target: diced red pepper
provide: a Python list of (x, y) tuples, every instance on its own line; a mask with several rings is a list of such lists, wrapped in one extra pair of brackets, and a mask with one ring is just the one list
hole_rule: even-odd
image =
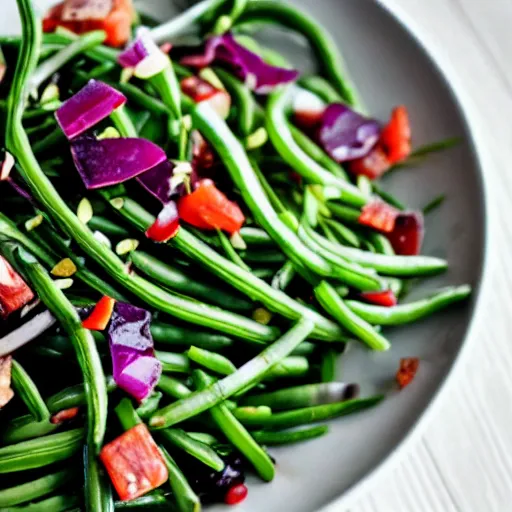
[(224, 120), (228, 117), (231, 105), (231, 97), (226, 91), (218, 89), (208, 82), (196, 76), (190, 76), (185, 78), (181, 82), (181, 88), (183, 93), (191, 97), (195, 103), (207, 102)]
[(79, 407), (75, 407), (63, 410), (51, 416), (50, 422), (53, 424), (60, 424), (73, 419), (77, 416), (80, 410)]
[(236, 203), (231, 201), (220, 191), (216, 187), (213, 181), (206, 179), (201, 181), (193, 192), (179, 199), (178, 205), (179, 217), (188, 223), (200, 229), (220, 229), (226, 231), (231, 234), (238, 232), (242, 226), (245, 220), (243, 213)]
[(227, 505), (235, 505), (240, 503), (245, 500), (248, 494), (248, 488), (243, 484), (237, 484), (230, 488), (226, 494), (224, 500)]
[(0, 255), (0, 317), (5, 318), (14, 312), (20, 309), (34, 298), (34, 294), (25, 282), (20, 276), (4, 258)]
[(402, 358), (400, 361), (400, 365), (396, 375), (396, 380), (401, 390), (402, 389), (411, 383), (415, 376), (418, 370), (419, 366), (419, 359), (414, 357), (412, 358)]
[(403, 161), (411, 154), (411, 129), (409, 119), (408, 112), (405, 106), (398, 106), (393, 110), (391, 118), (389, 122), (384, 128), (381, 134), (380, 141), (388, 158), (389, 162), (393, 165)]
[(171, 201), (164, 206), (154, 223), (150, 226), (146, 232), (146, 237), (156, 242), (166, 242), (178, 234), (179, 226), (179, 219), (177, 206), (174, 201)]
[(348, 167), (351, 173), (357, 176), (362, 175), (366, 176), (370, 179), (373, 180), (378, 178), (391, 168), (391, 163), (381, 146), (378, 143), (365, 157), (348, 162)]
[(424, 226), (423, 215), (419, 212), (408, 212), (404, 213), (400, 213), (396, 218), (393, 231), (386, 235), (394, 249), (396, 254), (403, 255), (417, 255), (420, 253), (424, 235)]
[(113, 485), (122, 501), (132, 500), (143, 495), (165, 483), (168, 479), (168, 473), (166, 465), (160, 452), (148, 429), (145, 424), (139, 424), (124, 433), (113, 441), (103, 447), (99, 456), (109, 475)]
[(361, 292), (361, 297), (370, 303), (381, 306), (386, 307), (394, 307), (397, 303), (397, 299), (395, 295), (392, 290), (386, 290), (382, 291)]
[(12, 356), (8, 355), (9, 356), (0, 357), (0, 409), (3, 407), (13, 398), (14, 394), (13, 390), (11, 388), (11, 378), (12, 360)]
[(378, 200), (369, 203), (364, 206), (358, 220), (360, 224), (370, 227), (382, 232), (388, 233), (392, 232), (395, 226), (396, 219), (400, 212), (397, 209), (382, 201)]
[(91, 313), (82, 323), (83, 327), (90, 330), (101, 331), (105, 330), (111, 318), (114, 308), (115, 300), (105, 295), (95, 306)]
[(104, 44), (116, 47), (122, 46), (128, 42), (131, 36), (131, 26), (135, 16), (135, 11), (131, 0), (65, 0), (50, 9), (43, 21), (43, 32), (54, 32), (58, 26), (63, 27), (77, 34), (81, 34), (95, 30), (103, 30), (108, 34)]

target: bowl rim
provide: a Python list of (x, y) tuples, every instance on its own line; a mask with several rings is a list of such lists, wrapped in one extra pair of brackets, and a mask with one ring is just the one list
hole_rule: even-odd
[(441, 398), (455, 381), (470, 353), (470, 348), (476, 339), (475, 333), (482, 305), (490, 292), (490, 281), (489, 277), (491, 272), (489, 242), (491, 208), (489, 208), (489, 193), (488, 184), (484, 177), (482, 158), (484, 151), (484, 145), (475, 135), (474, 124), (468, 113), (467, 103), (459, 93), (463, 88), (459, 80), (459, 75), (452, 66), (440, 58), (433, 45), (419, 35), (422, 31), (412, 15), (408, 13), (406, 8), (386, 0), (371, 0), (395, 20), (426, 55), (438, 76), (447, 88), (453, 99), (466, 133), (470, 153), (475, 163), (479, 185), (482, 214), (482, 255), (473, 294), (475, 298), (471, 308), (470, 315), (459, 350), (422, 413), (418, 417), (410, 428), (405, 432), (400, 440), (378, 464), (338, 497), (321, 506), (316, 512), (340, 512), (356, 504), (356, 501), (369, 491), (376, 478), (400, 463), (408, 447), (422, 435), (442, 402)]

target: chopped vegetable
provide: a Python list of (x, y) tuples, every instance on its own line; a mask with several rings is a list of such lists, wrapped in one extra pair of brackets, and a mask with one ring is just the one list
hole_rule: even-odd
[(115, 300), (105, 295), (94, 307), (92, 311), (82, 323), (83, 327), (90, 330), (101, 331), (105, 330), (112, 316), (115, 304)]
[(150, 331), (151, 314), (145, 310), (126, 303), (116, 302), (108, 330), (108, 335), (113, 366), (113, 377), (118, 386), (138, 400), (142, 401), (151, 394), (159, 379), (162, 371), (162, 365), (154, 355), (153, 341)]
[(53, 424), (59, 424), (64, 423), (73, 419), (79, 414), (80, 408), (78, 407), (74, 407), (62, 410), (55, 414), (51, 416), (50, 421)]
[(206, 102), (211, 106), (214, 111), (218, 113), (221, 118), (226, 119), (229, 115), (231, 104), (231, 97), (226, 91), (215, 87), (210, 83), (196, 76), (185, 77), (181, 82), (181, 88), (184, 94), (190, 97), (197, 103)]
[(359, 223), (385, 233), (391, 233), (395, 227), (395, 223), (400, 211), (386, 203), (382, 201), (378, 200), (366, 204), (363, 208), (358, 220)]
[(320, 142), (325, 151), (337, 162), (342, 162), (354, 160), (365, 157), (375, 145), (379, 139), (380, 132), (381, 128), (379, 123), (373, 119), (367, 118), (359, 114), (346, 105), (341, 103), (336, 103), (328, 105), (323, 114), (322, 121), (318, 136)]
[(397, 305), (397, 299), (395, 295), (392, 290), (384, 290), (386, 291), (372, 292), (362, 292), (361, 297), (365, 299), (367, 302), (381, 306), (390, 307)]
[(0, 409), (3, 407), (13, 398), (14, 394), (13, 390), (11, 388), (11, 380), (12, 358), (9, 354), (6, 356), (0, 357)]
[(399, 214), (396, 218), (393, 231), (386, 234), (391, 243), (396, 254), (399, 255), (411, 256), (420, 254), (422, 244), (424, 235), (424, 222), (423, 215), (419, 212), (407, 212)]
[(113, 485), (122, 501), (132, 500), (164, 484), (168, 478), (168, 473), (165, 462), (147, 427), (143, 424), (138, 424), (127, 431), (113, 441), (103, 447), (100, 453), (100, 457), (109, 475)]
[(176, 165), (167, 159), (140, 175), (137, 179), (147, 190), (164, 204), (166, 204), (176, 192), (176, 190), (171, 181), (173, 177)]
[(77, 216), (82, 223), (87, 224), (92, 218), (94, 213), (91, 202), (87, 198), (83, 198), (80, 202), (77, 209)]
[(5, 59), (1, 47), (0, 48), (0, 85), (2, 82), (4, 77), (7, 70), (7, 67)]
[(25, 228), (27, 231), (31, 231), (41, 225), (44, 219), (43, 216), (39, 214), (29, 219), (25, 222)]
[(116, 109), (123, 105), (126, 101), (126, 97), (122, 94), (112, 87), (100, 81), (91, 79), (83, 88), (64, 103), (55, 113), (56, 118), (63, 131), (68, 139), (73, 139), (95, 125), (99, 122), (107, 117)]
[(394, 109), (392, 113), (391, 119), (382, 131), (380, 141), (387, 155), (389, 162), (393, 165), (404, 161), (411, 154), (411, 130), (408, 113), (405, 106), (399, 106)]
[(300, 88), (294, 93), (292, 106), (293, 110), (293, 118), (295, 123), (301, 128), (305, 130), (317, 129), (321, 124), (326, 108), (326, 104), (314, 93)]
[(380, 177), (391, 168), (391, 164), (384, 150), (378, 145), (377, 145), (364, 157), (349, 162), (348, 168), (352, 174), (357, 176), (362, 175), (367, 176), (369, 179), (374, 180)]
[(72, 141), (71, 145), (73, 160), (86, 188), (93, 189), (119, 184), (135, 177), (163, 162), (167, 158), (165, 152), (159, 147), (148, 140), (137, 138), (120, 138), (99, 140), (91, 136), (83, 136)]
[(82, 34), (94, 30), (104, 30), (107, 35), (106, 44), (116, 47), (126, 44), (130, 38), (131, 32), (131, 25), (135, 17), (135, 12), (131, 0), (65, 0), (50, 9), (43, 21), (43, 32), (53, 32), (59, 27), (65, 28), (77, 34)]
[(396, 375), (396, 380), (401, 390), (402, 389), (411, 383), (415, 376), (418, 370), (419, 366), (419, 359), (414, 357), (410, 358), (402, 358), (400, 361), (400, 365)]
[(0, 154), (2, 155), (2, 159), (0, 162), (0, 182), (8, 179), (11, 171), (13, 168), (15, 163), (14, 158), (10, 153), (6, 151), (2, 151)]
[(232, 234), (239, 231), (245, 221), (245, 217), (237, 204), (227, 199), (225, 195), (215, 187), (215, 184), (210, 180), (202, 180), (193, 192), (179, 199), (178, 204), (178, 211), (181, 219), (194, 226), (201, 229), (220, 229)]
[(146, 237), (156, 242), (166, 242), (177, 235), (180, 226), (179, 221), (178, 209), (176, 203), (173, 201), (169, 201), (164, 207), (153, 224), (146, 231)]
[(34, 294), (25, 282), (4, 257), (0, 255), (0, 318), (6, 318), (12, 313), (19, 310), (34, 298)]
[(247, 487), (243, 484), (237, 484), (230, 488), (226, 494), (224, 501), (228, 505), (235, 505), (240, 503), (244, 501), (248, 495), (248, 491)]
[(51, 274), (57, 277), (63, 277), (65, 278), (70, 277), (77, 272), (77, 268), (74, 262), (69, 258), (64, 258), (55, 265), (52, 269)]
[(206, 43), (203, 54), (184, 57), (181, 62), (185, 65), (198, 68), (203, 68), (209, 66), (213, 63), (224, 64), (240, 79), (245, 83), (246, 87), (258, 94), (267, 94), (278, 86), (295, 81), (300, 74), (294, 70), (272, 66), (264, 62), (262, 58), (236, 42), (231, 32), (223, 35), (210, 37)]

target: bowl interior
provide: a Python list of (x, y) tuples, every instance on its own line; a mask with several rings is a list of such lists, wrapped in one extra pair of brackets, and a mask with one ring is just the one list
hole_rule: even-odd
[[(371, 0), (322, 0), (293, 0), (296, 4), (320, 21), (333, 36), (345, 55), (347, 65), (370, 113), (383, 120), (387, 119), (392, 106), (406, 104), (411, 116), (415, 146), (459, 135), (463, 142), (450, 151), (430, 157), (421, 165), (392, 173), (383, 180), (384, 188), (396, 195), (412, 209), (421, 208), (438, 194), (446, 194), (446, 201), (439, 209), (427, 216), (424, 253), (447, 258), (450, 263), (450, 270), (444, 275), (416, 284), (410, 298), (422, 296), (432, 289), (450, 284), (467, 283), (477, 286), (480, 280), (484, 242), (484, 207), (480, 172), (464, 117), (453, 93), (419, 43), (379, 4)], [(271, 485), (251, 480), (249, 497), (239, 509), (245, 511), (282, 511), (309, 512), (323, 506), (352, 487), (395, 450), (407, 433), (418, 420), (445, 378), (460, 350), (473, 309), (474, 298), (469, 303), (408, 327), (386, 330), (393, 348), (385, 354), (372, 354), (354, 345), (338, 363), (339, 379), (361, 382), (364, 394), (384, 391), (389, 395), (381, 405), (373, 410), (332, 422), (329, 434), (322, 439), (290, 447), (270, 450), (278, 464), (277, 477)], [(266, 43), (285, 53), (300, 70), (314, 70), (314, 62), (303, 40), (275, 30), (257, 33)], [(421, 358), (420, 370), (414, 384), (398, 394), (394, 388), (393, 379), (400, 357), (415, 356)], [(0, 35), (17, 32), (15, 0), (3, 0)], [(167, 0), (142, 0), (138, 3), (145, 11), (165, 20), (172, 12)], [(50, 2), (39, 1), (41, 9)]]

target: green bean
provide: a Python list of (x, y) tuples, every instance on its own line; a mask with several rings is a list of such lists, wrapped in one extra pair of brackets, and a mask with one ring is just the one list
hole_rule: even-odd
[(94, 215), (88, 223), (88, 225), (92, 231), (99, 231), (103, 233), (108, 236), (111, 236), (127, 238), (130, 234), (128, 230), (121, 226), (104, 217)]
[(212, 435), (208, 433), (200, 432), (188, 432), (188, 435), (193, 438), (209, 446), (213, 446), (214, 445), (219, 444), (219, 442), (217, 438)]
[(248, 396), (244, 397), (241, 401), (242, 405), (253, 406), (269, 406), (273, 411), (294, 409), (326, 404), (335, 403), (355, 398), (359, 391), (359, 387), (355, 384), (347, 384), (340, 382), (330, 382), (328, 383), (310, 384), (281, 389), (276, 391)]
[(284, 291), (292, 281), (296, 274), (296, 272), (292, 262), (287, 260), (285, 263), (277, 272), (273, 277), (271, 285), (274, 289)]
[(17, 361), (13, 359), (11, 372), (12, 384), (15, 392), (23, 401), (29, 410), (34, 419), (39, 422), (49, 418), (50, 414), (46, 405), (35, 384), (28, 374), (24, 369)]
[(56, 119), (48, 118), (41, 122), (36, 125), (26, 129), (27, 135), (33, 139), (36, 139), (42, 136), (42, 132), (47, 132), (49, 128), (52, 128), (56, 126)]
[(273, 245), (273, 241), (267, 233), (267, 232), (259, 228), (252, 227), (248, 226), (243, 226), (240, 231), (240, 234), (245, 242), (249, 245), (255, 245), (260, 246)]
[(171, 113), (171, 109), (159, 100), (145, 93), (138, 87), (132, 84), (119, 82), (113, 83), (107, 82), (124, 94), (129, 100), (143, 109), (157, 115), (168, 115)]
[(28, 85), (30, 91), (37, 91), (41, 84), (67, 63), (83, 52), (102, 44), (106, 37), (106, 32), (99, 30), (89, 32), (79, 37), (70, 44), (46, 60), (35, 70), (30, 79)]
[(359, 218), (361, 214), (360, 210), (352, 207), (331, 202), (327, 202), (327, 206), (334, 216), (340, 219), (345, 222), (353, 224), (359, 225)]
[(65, 432), (42, 437), (7, 446), (0, 448), (0, 474), (27, 470), (42, 467), (71, 457), (81, 448), (84, 435), (83, 429), (76, 429)]
[(265, 194), (256, 176), (244, 149), (225, 123), (205, 101), (194, 107), (191, 112), (194, 123), (219, 154), (230, 173), (244, 200), (258, 222), (278, 244), (291, 260), (307, 267), (321, 275), (329, 275), (332, 269), (326, 262), (304, 246), (293, 231), (288, 228), (277, 215)]
[(461, 137), (452, 137), (446, 139), (429, 144), (420, 147), (415, 150), (411, 153), (410, 157), (414, 158), (421, 157), (437, 152), (446, 150), (451, 148), (461, 143), (462, 140)]
[(337, 366), (338, 354), (334, 349), (327, 349), (323, 351), (321, 358), (320, 370), (321, 380), (324, 383), (328, 383), (334, 381), (336, 377), (336, 370)]
[(309, 372), (309, 362), (307, 358), (302, 356), (288, 356), (277, 364), (271, 367), (265, 375), (265, 379), (290, 378), (302, 377)]
[(162, 446), (160, 447), (169, 473), (169, 482), (177, 502), (179, 512), (199, 512), (201, 509), (200, 499), (199, 498), (192, 489), (186, 478), (168, 452)]
[(424, 215), (430, 213), (442, 205), (446, 198), (447, 197), (443, 194), (440, 195), (434, 198), (427, 204), (422, 208), (422, 211)]
[(216, 351), (222, 350), (233, 345), (233, 340), (223, 335), (212, 333), (205, 331), (197, 331), (193, 329), (154, 321), (151, 326), (151, 332), (154, 342), (172, 345), (182, 345), (189, 346), (193, 344), (198, 347), (209, 350)]
[(34, 154), (39, 154), (44, 152), (53, 147), (62, 143), (66, 140), (65, 136), (60, 127), (58, 127), (53, 131), (51, 132), (43, 138), (39, 140), (34, 142), (33, 146), (33, 150)]
[(274, 413), (269, 418), (259, 418), (258, 420), (246, 419), (243, 424), (252, 427), (271, 429), (286, 429), (321, 421), (329, 420), (360, 411), (378, 404), (384, 397), (380, 395), (362, 399), (356, 399), (335, 403), (315, 406), (289, 411)]
[(306, 342), (303, 342), (292, 351), (291, 355), (294, 356), (306, 356), (310, 355), (315, 351), (316, 347), (316, 345), (310, 342), (304, 341)]
[[(228, 409), (225, 405), (221, 404), (213, 407), (209, 411), (213, 420), (222, 431), (227, 438), (245, 457), (253, 466), (256, 471), (261, 478), (266, 481), (270, 481), (274, 478), (275, 470), (273, 462), (268, 455), (256, 442), (242, 425)], [(215, 380), (210, 377), (203, 372), (196, 370), (194, 376), (200, 390), (204, 390), (215, 384)]]
[(157, 386), (163, 393), (176, 399), (181, 399), (186, 397), (192, 394), (192, 391), (184, 384), (180, 381), (176, 379), (170, 377), (166, 375), (162, 375), (159, 380)]
[(320, 225), (323, 230), (325, 235), (331, 242), (336, 243), (340, 242), (346, 245), (358, 248), (360, 247), (360, 242), (359, 238), (354, 231), (339, 222), (329, 219), (321, 220), (320, 221)]
[[(182, 227), (178, 233), (169, 243), (190, 258), (207, 267), (210, 271), (236, 288), (254, 301), (260, 301), (270, 310), (278, 313), (294, 321), (303, 316), (310, 318), (315, 322), (315, 337), (330, 340), (339, 340), (341, 336), (341, 331), (336, 324), (292, 299), (286, 294), (274, 289), (264, 281), (241, 269), (219, 254)], [(145, 231), (154, 221), (154, 217), (131, 200), (124, 198), (122, 208), (118, 210), (128, 221), (134, 223), (138, 229)]]
[(307, 75), (299, 78), (298, 84), (319, 97), (327, 104), (336, 103), (343, 103), (343, 99), (339, 93), (335, 89), (325, 78), (317, 75)]
[(173, 353), (169, 352), (155, 351), (155, 354), (158, 360), (162, 363), (162, 367), (164, 372), (176, 373), (188, 373), (190, 369), (190, 362), (188, 357), (184, 354)]
[(251, 251), (252, 250), (243, 251), (241, 254), (244, 260), (253, 263), (264, 263), (269, 265), (278, 264), (282, 263), (286, 261), (286, 256), (281, 252), (277, 250), (272, 249), (272, 250), (259, 249)]
[(368, 268), (372, 268), (381, 273), (386, 275), (397, 276), (417, 276), (437, 274), (446, 270), (448, 265), (446, 261), (439, 258), (424, 256), (393, 256), (381, 254), (374, 254), (357, 249), (333, 244), (324, 238), (312, 231), (307, 233), (321, 246), (325, 249), (346, 259)]
[(104, 375), (99, 355), (93, 338), (89, 331), (83, 328), (78, 313), (42, 267), (31, 255), (23, 250), (18, 249), (18, 259), (38, 295), (62, 326), (68, 335), (75, 349), (77, 358), (83, 373), (88, 415), (88, 432), (92, 443), (97, 451), (101, 448), (106, 427), (107, 409), (107, 394)]
[(202, 391), (196, 392), (189, 396), (156, 412), (150, 419), (150, 426), (157, 428), (164, 428), (188, 419), (216, 405), (250, 385), (257, 383), (266, 373), (268, 369), (282, 360), (311, 333), (313, 326), (311, 321), (303, 319), (278, 340), (264, 350), (257, 356), (246, 363), (235, 372)]
[(259, 279), (263, 280), (267, 280), (273, 277), (275, 270), (271, 268), (260, 267), (262, 268), (257, 268), (253, 269), (252, 274)]
[(397, 199), (391, 194), (380, 188), (374, 181), (373, 185), (373, 189), (374, 193), (381, 197), (385, 201), (396, 208), (402, 211), (406, 210), (406, 206)]
[(413, 322), (426, 317), (446, 307), (455, 303), (466, 299), (471, 293), (471, 287), (466, 285), (461, 286), (451, 287), (440, 291), (431, 297), (406, 304), (397, 305), (389, 308), (371, 305), (355, 301), (347, 301), (346, 304), (353, 312), (366, 321), (373, 324), (386, 325), (399, 325)]
[(331, 285), (324, 281), (314, 289), (315, 296), (322, 306), (346, 329), (374, 350), (383, 351), (387, 350), (391, 347), (389, 341), (377, 332), (371, 325), (351, 311), (345, 303), (339, 296)]
[(369, 231), (366, 236), (370, 242), (376, 250), (378, 254), (382, 254), (390, 256), (394, 256), (395, 252), (388, 238), (382, 234), (374, 231)]
[(193, 457), (197, 459), (215, 471), (222, 471), (225, 466), (224, 462), (211, 447), (203, 443), (192, 438), (183, 430), (173, 428), (175, 429), (165, 429), (160, 431), (159, 436), (170, 445), (180, 448)]
[(219, 229), (217, 229), (217, 232), (221, 246), (225, 253), (227, 258), (229, 259), (235, 264), (241, 268), (249, 272), (251, 271), (251, 268), (246, 264), (242, 258), (236, 251), (230, 241), (224, 233)]
[(344, 100), (353, 106), (360, 106), (359, 101), (355, 92), (350, 84), (342, 57), (335, 42), (330, 37), (324, 28), (311, 19), (311, 17), (301, 12), (292, 5), (263, 0), (250, 2), (239, 21), (241, 23), (252, 21), (260, 21), (282, 25), (299, 33), (306, 38), (314, 51), (320, 63), (323, 73), (335, 87)]
[(149, 510), (158, 510), (165, 505), (167, 509), (171, 508), (169, 502), (163, 494), (149, 494), (127, 501), (115, 501), (115, 510), (128, 510), (141, 508), (141, 510), (145, 508)]
[(128, 398), (123, 398), (115, 408), (115, 412), (123, 429), (123, 430), (127, 431), (136, 426), (142, 423), (141, 419), (137, 414), (130, 399)]
[(258, 419), (263, 417), (265, 418), (271, 416), (272, 410), (266, 406), (250, 407), (239, 407), (233, 410), (233, 414), (237, 420), (242, 421), (248, 418)]
[(145, 399), (142, 403), (136, 410), (137, 415), (142, 419), (146, 419), (152, 415), (158, 408), (161, 400), (163, 396), (163, 394), (159, 392), (153, 392), (149, 397)]
[(240, 137), (246, 137), (253, 133), (255, 126), (255, 117), (256, 103), (249, 89), (241, 82), (230, 73), (220, 68), (214, 68), (214, 70), (221, 80), (230, 94), (237, 108), (237, 124)]
[[(53, 395), (47, 399), (46, 403), (50, 413), (54, 414), (60, 411), (71, 408), (86, 405), (86, 392), (83, 384), (79, 384), (77, 385), (68, 387), (61, 391)], [(106, 378), (105, 385), (107, 393), (110, 393), (115, 390), (117, 386), (113, 378), (111, 376)]]
[(3, 512), (65, 512), (74, 509), (79, 503), (78, 497), (73, 495), (58, 495), (36, 502), (21, 506), (3, 509)]
[(27, 482), (13, 487), (0, 490), (0, 507), (3, 511), (6, 508), (32, 501), (52, 493), (67, 484), (76, 477), (76, 472), (68, 469), (47, 475), (32, 481)]
[(318, 438), (328, 433), (328, 426), (317, 426), (300, 430), (271, 432), (263, 431), (252, 432), (251, 434), (258, 443), (269, 446), (274, 446), (292, 444)]
[(95, 452), (94, 446), (85, 445), (83, 451), (83, 455), (85, 498), (85, 508), (87, 511), (108, 512), (113, 512), (114, 508), (114, 503), (112, 489), (110, 484), (110, 480), (105, 473)]
[(285, 161), (309, 183), (318, 184), (328, 187), (336, 191), (336, 197), (342, 201), (359, 208), (368, 201), (358, 188), (341, 178), (334, 176), (331, 171), (325, 168), (303, 151), (295, 141), (289, 127), (285, 112), (291, 89), (287, 86), (270, 94), (266, 109), (266, 126), (269, 137), (276, 150)]
[(33, 420), (32, 415), (25, 415), (12, 419), (3, 431), (1, 437), (2, 443), (7, 445), (17, 443), (31, 439), (41, 437), (51, 433), (58, 429), (60, 425), (53, 424), (47, 419), (39, 422)]
[(312, 140), (298, 128), (288, 121), (288, 127), (295, 142), (302, 151), (321, 166), (329, 171), (335, 176), (348, 181), (348, 176), (342, 167), (338, 163), (333, 160)]
[(188, 357), (196, 363), (216, 373), (223, 375), (230, 375), (236, 371), (236, 367), (230, 360), (223, 356), (194, 346), (192, 346), (188, 352)]

